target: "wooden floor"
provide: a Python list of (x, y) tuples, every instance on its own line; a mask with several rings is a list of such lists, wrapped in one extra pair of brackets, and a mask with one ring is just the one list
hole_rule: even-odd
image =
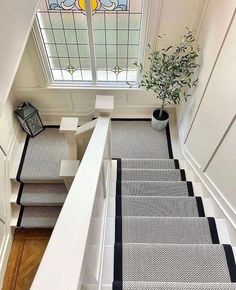
[(42, 257), (47, 245), (49, 239), (52, 232), (52, 230), (44, 229), (31, 230), (23, 229), (16, 229), (15, 235), (8, 263), (3, 286), (2, 290), (29, 290)]

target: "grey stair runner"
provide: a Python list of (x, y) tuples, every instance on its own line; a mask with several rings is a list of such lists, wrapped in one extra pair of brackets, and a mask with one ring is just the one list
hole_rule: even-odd
[(62, 179), (59, 175), (61, 159), (67, 159), (68, 151), (68, 146), (64, 134), (59, 133), (59, 127), (52, 126), (47, 128), (41, 133), (33, 138), (27, 137), (24, 151), (18, 173), (17, 178), (21, 183), (20, 191), (18, 196), (17, 203), (22, 206), (17, 226), (27, 228), (50, 228), (54, 227), (62, 206), (67, 196), (67, 190)]
[(121, 180), (124, 181), (179, 181), (186, 180), (185, 175), (183, 170), (175, 169), (130, 169), (124, 168), (126, 169), (122, 169), (120, 175), (118, 171), (118, 177), (121, 176)]
[(194, 196), (192, 183), (187, 181), (183, 170), (178, 169), (178, 164), (175, 160), (118, 159), (116, 195), (115, 243), (114, 248), (114, 275), (113, 290), (178, 290), (182, 289), (197, 290), (211, 290), (236, 289), (236, 278), (236, 266), (231, 245), (219, 245), (219, 239), (214, 218), (206, 218), (201, 197)]
[(155, 168), (162, 169), (174, 169), (179, 168), (179, 164), (178, 160), (170, 159), (122, 159), (122, 167), (123, 169), (127, 168), (144, 169), (157, 169)]
[(171, 181), (122, 181), (120, 185), (120, 192), (117, 192), (118, 195), (127, 196), (184, 196), (193, 195), (193, 190), (191, 182)]
[(166, 130), (158, 131), (154, 130), (150, 125), (150, 121), (146, 120), (134, 121), (121, 121), (115, 120), (111, 122), (112, 130), (112, 156), (116, 158), (135, 158), (154, 159), (169, 158)]
[(116, 243), (146, 243), (189, 244), (206, 244), (219, 243), (216, 227), (215, 223), (214, 218), (174, 218), (166, 217), (168, 218), (158, 217), (128, 217), (125, 216), (121, 217), (116, 217), (116, 228), (122, 228), (122, 235), (117, 235)]
[(141, 282), (143, 281), (135, 282), (126, 282), (126, 281), (122, 283), (120, 282), (114, 282), (113, 286), (113, 290), (121, 290), (119, 289), (128, 290), (235, 290), (236, 288), (236, 284), (228, 283), (175, 283), (165, 282), (167, 283), (159, 282)]
[[(120, 255), (120, 251), (122, 251), (122, 266), (120, 263), (123, 281), (138, 281), (161, 282), (175, 282), (210, 283), (222, 282), (227, 283), (231, 282), (230, 274), (226, 257), (225, 250), (223, 245), (191, 245), (151, 244), (128, 244), (124, 243), (115, 245), (115, 258)], [(115, 280), (119, 281), (120, 279), (118, 270), (115, 274)]]
[(61, 210), (61, 207), (45, 207), (37, 206), (33, 207), (29, 206), (30, 207), (25, 207), (23, 210), (23, 215), (21, 221), (21, 227), (30, 228), (53, 228), (55, 225), (58, 217)]
[[(125, 196), (121, 198), (119, 197), (116, 198), (117, 206), (117, 216), (147, 216), (170, 217), (195, 217), (204, 216), (204, 213), (202, 205), (202, 199), (195, 197), (161, 197), (157, 196), (153, 197), (135, 196)], [(121, 210), (119, 210), (119, 203), (121, 203)]]
[(58, 183), (60, 184), (24, 184), (21, 197), (19, 200), (19, 203), (25, 206), (59, 206), (63, 205), (67, 195), (67, 190), (64, 184)]
[(44, 131), (35, 137), (29, 139), (29, 141), (22, 169), (20, 176), (20, 181), (26, 183), (63, 183), (63, 180), (59, 177), (60, 163), (62, 159), (67, 159), (67, 152), (68, 148), (66, 140), (63, 134), (60, 133), (58, 128), (46, 128)]

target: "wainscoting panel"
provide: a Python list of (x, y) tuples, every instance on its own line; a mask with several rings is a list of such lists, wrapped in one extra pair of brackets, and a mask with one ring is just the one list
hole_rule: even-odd
[(192, 92), (192, 97), (189, 98), (187, 103), (183, 103), (179, 109), (179, 116), (181, 123), (181, 131), (183, 138), (185, 142), (190, 130), (196, 114), (199, 108), (201, 102), (204, 96), (204, 92), (207, 88), (209, 81), (219, 54), (222, 47), (235, 10), (236, 4), (234, 0), (225, 1), (217, 0), (209, 0), (206, 9), (205, 16), (199, 31), (199, 37), (198, 41), (201, 49), (200, 66), (199, 77), (198, 84), (196, 90)]
[(200, 165), (203, 171), (219, 143), (222, 137), (226, 131), (234, 116), (236, 111), (236, 97), (235, 99), (236, 85), (235, 79), (236, 71), (236, 61), (235, 57), (236, 45), (235, 37), (236, 33), (236, 17), (235, 17), (228, 34), (220, 55), (217, 62), (204, 97), (186, 143), (187, 148)]
[(236, 213), (236, 199), (235, 195), (236, 189), (236, 148), (235, 144), (236, 136), (236, 122), (234, 117), (234, 121), (231, 126), (226, 136), (223, 140), (212, 159), (209, 165), (206, 170), (206, 174), (211, 182), (214, 184), (217, 189), (224, 197), (227, 203), (229, 203)]
[(72, 108), (71, 107), (67, 99), (71, 96), (67, 90), (45, 89), (34, 89), (20, 90), (20, 89), (15, 91), (16, 97), (17, 100), (19, 104), (22, 102), (28, 101), (34, 105), (39, 111), (43, 113), (46, 112), (70, 112)]
[(0, 191), (0, 288), (1, 286), (3, 281), (4, 273), (7, 261), (7, 257), (9, 250), (9, 244), (8, 244), (10, 232), (9, 225), (9, 209), (7, 208), (8, 196), (8, 181), (7, 176), (8, 178), (7, 167), (7, 159), (6, 157), (0, 149), (0, 178), (1, 182)]
[(13, 95), (11, 91), (9, 98), (5, 104), (4, 109), (0, 118), (0, 128), (2, 135), (1, 133), (0, 141), (0, 145), (3, 149), (6, 154), (8, 154), (9, 153), (11, 144), (13, 140), (14, 134), (14, 133), (17, 129), (18, 125), (18, 122), (16, 116), (13, 112), (16, 108), (17, 101), (15, 100)]

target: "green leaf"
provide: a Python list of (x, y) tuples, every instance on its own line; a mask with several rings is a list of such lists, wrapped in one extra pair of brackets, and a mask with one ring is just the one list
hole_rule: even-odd
[(166, 51), (170, 50), (173, 46), (169, 46), (166, 50)]
[[(198, 57), (198, 48), (195, 48), (190, 44), (195, 41), (193, 34), (187, 27), (187, 33), (183, 36), (183, 41), (172, 50), (173, 46), (169, 46), (156, 51), (152, 50), (148, 57), (150, 64), (149, 70), (144, 70), (143, 65), (136, 62), (136, 65), (140, 72), (140, 80), (139, 85), (149, 90), (153, 90), (159, 99), (163, 100), (164, 104), (171, 103), (179, 104), (182, 97), (187, 99), (186, 88), (190, 89), (192, 86), (196, 86), (197, 80), (193, 80), (195, 73), (195, 69), (200, 66), (196, 61)], [(162, 35), (157, 37), (162, 38)]]

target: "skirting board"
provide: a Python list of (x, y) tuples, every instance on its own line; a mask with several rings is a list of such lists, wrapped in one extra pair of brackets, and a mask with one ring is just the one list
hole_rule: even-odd
[(205, 189), (213, 199), (214, 200), (219, 212), (222, 213), (228, 222), (227, 224), (228, 224), (230, 236), (231, 241), (234, 246), (236, 245), (236, 214), (232, 207), (229, 205), (228, 201), (224, 198), (223, 194), (219, 191), (215, 185), (209, 178), (206, 174), (206, 173), (200, 171), (199, 167), (194, 159), (188, 151), (184, 143), (183, 136), (181, 131), (180, 122), (178, 114), (178, 110), (176, 110), (176, 115), (178, 127), (179, 145), (180, 145), (181, 153), (188, 163), (201, 182)]

